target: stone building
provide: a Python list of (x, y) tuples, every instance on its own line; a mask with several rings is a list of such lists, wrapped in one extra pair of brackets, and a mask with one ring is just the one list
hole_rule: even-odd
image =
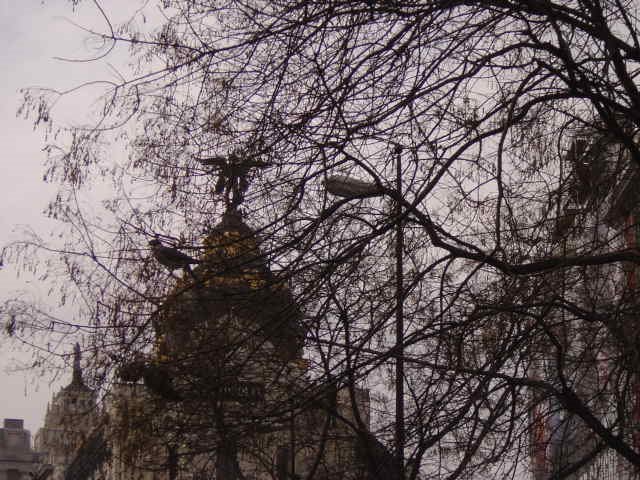
[(29, 431), (24, 429), (23, 419), (4, 419), (4, 424), (0, 431), (0, 480), (20, 480), (33, 479), (40, 469), (40, 455), (33, 450), (31, 446), (31, 436)]
[[(635, 373), (628, 376), (628, 396), (624, 398), (610, 386), (614, 372), (621, 366), (629, 372), (637, 372), (638, 344), (638, 311), (635, 301), (640, 283), (640, 270), (630, 262), (618, 265), (612, 264), (594, 264), (580, 270), (579, 275), (571, 275), (565, 271), (549, 274), (549, 284), (561, 291), (562, 298), (581, 309), (599, 313), (600, 319), (594, 322), (578, 315), (565, 314), (553, 332), (561, 343), (554, 345), (548, 342), (536, 346), (535, 358), (530, 370), (531, 378), (558, 384), (561, 377), (596, 418), (618, 437), (629, 443), (637, 451), (640, 447), (637, 425), (640, 418), (640, 377)], [(616, 251), (638, 251), (640, 244), (639, 173), (627, 151), (611, 138), (596, 131), (583, 131), (571, 141), (563, 162), (569, 172), (562, 196), (558, 196), (559, 209), (550, 231), (557, 243), (556, 254), (570, 256), (588, 251), (591, 255)], [(545, 480), (565, 470), (562, 477), (572, 480), (636, 480), (640, 477), (636, 468), (611, 448), (598, 447), (601, 440), (575, 412), (570, 412), (557, 400), (534, 393), (531, 398), (536, 402), (531, 410), (531, 479)], [(616, 415), (628, 417), (618, 427)], [(560, 363), (557, 351), (562, 351), (563, 359)]]
[(98, 415), (95, 393), (85, 384), (82, 374), (79, 345), (76, 345), (74, 353), (73, 372), (70, 384), (61, 389), (48, 404), (43, 427), (38, 430), (35, 439), (35, 449), (43, 453), (43, 462), (51, 468), (50, 480), (64, 480), (67, 469), (72, 463), (81, 447), (89, 440), (98, 422)]
[[(394, 478), (392, 456), (369, 431), (370, 414), (368, 392), (355, 386), (338, 385), (329, 378), (319, 381), (310, 379), (308, 360), (303, 357), (304, 329), (301, 312), (286, 283), (270, 270), (260, 250), (257, 237), (236, 211), (230, 210), (204, 240), (204, 252), (197, 267), (180, 279), (154, 319), (156, 346), (151, 354), (136, 353), (120, 366), (118, 376), (98, 418), (90, 413), (95, 411), (95, 395), (83, 383), (77, 352), (72, 383), (55, 396), (48, 410), (46, 423), (38, 437), (38, 444), (54, 467), (53, 480), (183, 480), (214, 479), (280, 480), (301, 478), (346, 479)], [(85, 423), (73, 420), (81, 413)]]

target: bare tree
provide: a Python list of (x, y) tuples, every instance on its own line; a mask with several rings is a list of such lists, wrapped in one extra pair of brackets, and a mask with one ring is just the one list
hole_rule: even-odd
[[(68, 278), (60, 284), (64, 295), (80, 299), (97, 380), (108, 383), (115, 368), (154, 348), (157, 320), (172, 302), (197, 299), (201, 288), (225, 273), (227, 267), (194, 269), (195, 279), (175, 279), (150, 260), (147, 244), (153, 237), (182, 249), (190, 257), (206, 256), (211, 246), (203, 243), (225, 211), (240, 209), (261, 243), (259, 256), (275, 275), (268, 285), (290, 283), (296, 304), (304, 307), (305, 355), (312, 362), (313, 385), (347, 387), (355, 406), (354, 384), (366, 385), (374, 394), (376, 437), (396, 453), (398, 476), (510, 478), (528, 468), (539, 478), (577, 476), (612, 451), (630, 468), (640, 467), (640, 445), (635, 427), (640, 408), (635, 292), (638, 261), (634, 183), (640, 157), (637, 142), (640, 99), (635, 78), (640, 58), (636, 6), (631, 0), (515, 1), (198, 1), (160, 1), (163, 21), (151, 35), (135, 30), (136, 20), (115, 29), (105, 13), (106, 31), (94, 34), (111, 44), (128, 43), (139, 72), (109, 88), (99, 122), (92, 129), (59, 130), (62, 145), (49, 146), (49, 168), (44, 178), (62, 186), (49, 212), (70, 226), (63, 245), (47, 247), (59, 253)], [(165, 366), (188, 383), (166, 386), (178, 402), (209, 383), (187, 359), (174, 359)], [(55, 92), (27, 91), (23, 112), (55, 133)], [(105, 206), (111, 215), (103, 222), (85, 212), (79, 199), (88, 188), (113, 178), (119, 182)], [(6, 260), (26, 263), (43, 244), (37, 241), (11, 245)], [(129, 157), (115, 166), (99, 147), (122, 138)], [(8, 306), (10, 332), (18, 336), (29, 323)], [(317, 394), (296, 392), (285, 403), (301, 407)], [(360, 437), (369, 435), (358, 415), (346, 424)], [(404, 365), (403, 382), (389, 384), (399, 363)], [(352, 188), (335, 190), (336, 181), (350, 181)], [(248, 345), (260, 336), (248, 335), (239, 344)], [(202, 428), (221, 422), (211, 417)], [(131, 187), (142, 179), (145, 189)], [(396, 331), (400, 315), (404, 331)]]

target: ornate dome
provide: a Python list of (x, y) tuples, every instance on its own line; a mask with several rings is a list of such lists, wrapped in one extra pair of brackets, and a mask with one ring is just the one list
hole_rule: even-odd
[(287, 361), (300, 357), (304, 333), (301, 322), (301, 313), (293, 298), (286, 281), (277, 277), (268, 267), (255, 231), (246, 225), (237, 211), (233, 210), (225, 213), (220, 221), (204, 239), (204, 253), (192, 276), (185, 276), (178, 284), (174, 294), (166, 300), (156, 324), (160, 338), (159, 354), (168, 354), (191, 349), (200, 344), (210, 350), (217, 340), (228, 344), (227, 329), (237, 329), (239, 334), (270, 342), (280, 357)]
[(205, 252), (200, 264), (195, 270), (197, 278), (202, 280), (205, 286), (214, 290), (221, 289), (228, 292), (236, 290), (244, 291), (248, 290), (253, 291), (261, 289), (273, 282), (273, 277), (266, 264), (264, 256), (258, 246), (258, 242), (255, 232), (245, 224), (237, 211), (233, 210), (225, 212), (219, 224), (214, 227), (204, 241)]

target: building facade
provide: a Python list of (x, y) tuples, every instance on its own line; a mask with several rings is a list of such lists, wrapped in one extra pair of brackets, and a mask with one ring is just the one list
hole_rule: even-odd
[(109, 395), (98, 409), (95, 395), (83, 382), (78, 349), (75, 355), (73, 381), (53, 398), (36, 442), (52, 468), (51, 480), (195, 480), (214, 479), (280, 480), (300, 478), (335, 479), (393, 478), (393, 457), (369, 431), (370, 416), (368, 392), (353, 385), (339, 385), (327, 378), (319, 382), (311, 379), (308, 360), (303, 357), (304, 330), (301, 313), (286, 284), (267, 267), (255, 234), (235, 211), (228, 211), (204, 240), (204, 253), (198, 266), (178, 280), (174, 291), (167, 297), (154, 322), (156, 345), (150, 354), (137, 353), (121, 365)]
[(41, 471), (41, 456), (32, 449), (31, 444), (31, 436), (29, 431), (24, 429), (23, 419), (4, 419), (3, 428), (0, 428), (0, 480), (31, 480)]
[(45, 417), (44, 426), (38, 430), (35, 439), (35, 448), (44, 455), (43, 462), (51, 467), (51, 480), (64, 480), (66, 471), (81, 447), (89, 438), (97, 424), (98, 415), (95, 393), (87, 387), (82, 376), (79, 345), (75, 345), (72, 381), (58, 392), (54, 396), (47, 406)]
[[(638, 285), (638, 268), (630, 262), (604, 262), (572, 270), (564, 269), (549, 275), (550, 295), (560, 292), (560, 297), (570, 308), (560, 309), (550, 320), (549, 336), (556, 342), (541, 342), (534, 351), (529, 374), (533, 381), (543, 381), (562, 389), (560, 378), (603, 426), (638, 451), (640, 447), (637, 427), (640, 416), (640, 377), (635, 372), (638, 358), (636, 297)], [(563, 194), (558, 196), (558, 213), (549, 232), (554, 237), (557, 256), (592, 255), (623, 251), (636, 252), (640, 246), (638, 205), (639, 196), (637, 169), (624, 149), (600, 132), (583, 132), (571, 142), (564, 159), (565, 179), (560, 179)], [(532, 392), (531, 425), (531, 475), (534, 480), (562, 477), (577, 480), (611, 479), (630, 480), (640, 478), (637, 470), (621, 455), (605, 444), (575, 412), (570, 412), (560, 401), (549, 395)], [(620, 382), (629, 384), (628, 388), (618, 390)]]

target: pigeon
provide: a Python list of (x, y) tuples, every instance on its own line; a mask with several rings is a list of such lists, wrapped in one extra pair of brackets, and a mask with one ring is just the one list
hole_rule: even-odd
[(172, 272), (177, 269), (184, 269), (190, 272), (190, 265), (200, 263), (200, 260), (195, 259), (173, 247), (165, 246), (158, 239), (154, 239), (149, 242), (153, 255), (158, 262), (169, 269)]

